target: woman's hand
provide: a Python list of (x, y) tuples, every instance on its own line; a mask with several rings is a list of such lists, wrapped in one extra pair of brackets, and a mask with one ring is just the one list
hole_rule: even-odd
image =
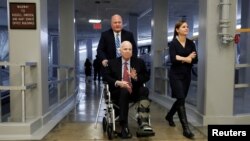
[(192, 62), (192, 58), (193, 60), (196, 56), (196, 52), (193, 52), (188, 55), (190, 56), (185, 57), (179, 56), (181, 55), (176, 55), (176, 59), (182, 62), (183, 63), (191, 63)]
[(193, 53), (190, 53), (188, 57), (192, 58), (193, 60), (196, 56), (196, 52), (191, 52)]

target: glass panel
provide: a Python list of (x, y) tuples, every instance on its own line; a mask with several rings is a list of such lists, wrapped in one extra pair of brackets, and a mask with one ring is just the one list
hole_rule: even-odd
[(239, 42), (240, 43), (236, 44), (236, 63), (241, 64), (250, 64), (249, 52), (250, 48), (249, 45), (250, 47), (249, 41), (250, 33), (248, 32), (242, 32), (244, 33), (240, 33), (239, 36)]
[(239, 34), (239, 43), (237, 43), (235, 47), (236, 47), (235, 52), (236, 56), (235, 61), (236, 65), (235, 74), (235, 83), (237, 87), (239, 86), (243, 86), (242, 87), (236, 88), (235, 87), (234, 96), (234, 114), (243, 114), (250, 113), (250, 86), (249, 88), (250, 80), (250, 56), (249, 58), (250, 46), (249, 41), (250, 33), (248, 32), (244, 32)]
[(57, 67), (53, 66), (54, 65), (58, 65), (58, 60), (59, 54), (58, 56), (59, 42), (59, 37), (58, 33), (59, 27), (58, 25), (59, 21), (58, 16), (59, 18), (59, 1), (57, 0), (52, 0), (54, 1), (49, 0), (47, 4), (48, 16), (48, 30), (49, 36), (48, 41), (48, 65), (49, 63), (48, 72), (48, 77), (49, 85), (48, 83), (49, 102), (49, 106), (51, 106), (58, 102), (58, 97), (57, 93), (58, 89), (56, 79), (57, 81), (58, 76), (57, 75)]
[(247, 77), (250, 72), (250, 67), (246, 67), (248, 68), (244, 68), (236, 69), (235, 72), (235, 84), (242, 84), (243, 83), (250, 84), (250, 79), (248, 78)]
[(49, 106), (51, 106), (56, 103), (58, 102), (58, 93), (57, 84), (56, 83), (52, 83), (50, 84), (49, 85)]
[(49, 93), (49, 106), (50, 106), (56, 103), (58, 98), (57, 91), (57, 83), (55, 82), (57, 79), (58, 78), (57, 73), (57, 67), (53, 66), (58, 64), (58, 45), (59, 41), (58, 36), (50, 36), (49, 41), (49, 45), (48, 54), (49, 58), (48, 59), (49, 63), (48, 72), (48, 79), (49, 83), (48, 87)]
[(198, 73), (197, 69), (197, 65), (195, 64), (192, 69), (191, 78), (191, 83), (189, 89), (189, 90), (186, 101), (188, 102), (186, 103), (192, 104), (190, 105), (196, 106), (197, 102), (196, 104), (197, 98), (197, 73)]
[(232, 113), (236, 114), (239, 114), (250, 113), (250, 88), (242, 88), (240, 89), (235, 89), (234, 96), (234, 112)]
[[(7, 6), (7, 2), (6, 0), (4, 1), (1, 0), (0, 5), (0, 46), (0, 62), (9, 61), (9, 54), (8, 33)], [(0, 118), (1, 116), (0, 122), (7, 122), (9, 117), (10, 117), (10, 91), (6, 90), (2, 91), (0, 89), (0, 109)], [(0, 66), (0, 86), (8, 86), (9, 84), (9, 67), (4, 66)]]

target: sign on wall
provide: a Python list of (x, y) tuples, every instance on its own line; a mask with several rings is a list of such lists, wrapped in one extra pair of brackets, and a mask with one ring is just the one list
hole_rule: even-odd
[(36, 4), (34, 3), (11, 3), (9, 4), (10, 14), (10, 29), (36, 29)]

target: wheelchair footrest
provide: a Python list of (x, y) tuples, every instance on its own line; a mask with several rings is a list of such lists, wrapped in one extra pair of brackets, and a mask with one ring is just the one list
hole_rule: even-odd
[(155, 136), (155, 132), (152, 130), (144, 130), (140, 129), (136, 132), (138, 138), (139, 137), (144, 137)]
[(146, 124), (142, 125), (141, 125), (137, 131), (137, 133), (136, 131), (137, 137), (141, 137), (154, 136), (155, 134), (155, 133), (152, 128), (152, 127)]

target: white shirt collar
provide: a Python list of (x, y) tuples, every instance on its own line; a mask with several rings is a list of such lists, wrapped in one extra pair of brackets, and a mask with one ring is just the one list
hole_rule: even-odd
[(130, 58), (128, 61), (125, 61), (122, 57), (122, 64), (124, 64), (125, 62), (129, 63), (127, 64), (130, 65)]
[(116, 34), (119, 34), (119, 39), (121, 36), (121, 31), (119, 32), (113, 32), (115, 37), (116, 37)]

